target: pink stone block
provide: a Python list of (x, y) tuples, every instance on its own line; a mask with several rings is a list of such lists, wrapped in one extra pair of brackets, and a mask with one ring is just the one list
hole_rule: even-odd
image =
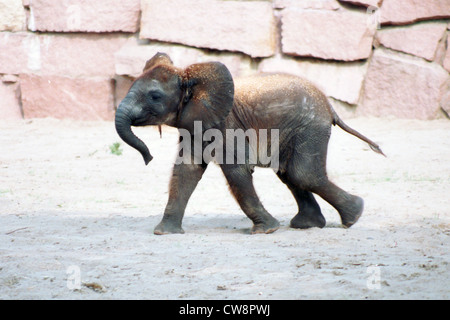
[(450, 18), (450, 1), (448, 0), (384, 0), (381, 9), (381, 23), (386, 24), (409, 24), (418, 21), (435, 19)]
[(282, 51), (287, 54), (309, 57), (313, 57), (334, 60), (352, 61), (368, 58), (371, 54), (373, 38), (375, 33), (376, 25), (368, 23), (368, 15), (359, 12), (347, 11), (315, 10), (288, 10), (282, 13)]
[(148, 39), (185, 44), (190, 46), (223, 50), (243, 52), (253, 57), (266, 57), (274, 54), (276, 45), (276, 22), (274, 17), (271, 3), (267, 1), (248, 1), (188, 0), (143, 0), (140, 37), (144, 39)]
[(114, 117), (114, 88), (113, 81), (109, 79), (92, 78), (78, 79), (55, 76), (43, 76), (28, 74), (21, 74), (20, 78), (23, 112), (25, 118), (35, 118), (52, 117), (60, 119), (89, 120), (112, 120)]
[(426, 59), (433, 62), (439, 43), (447, 29), (447, 24), (438, 22), (428, 22), (415, 25), (387, 28), (378, 31), (377, 36), (377, 41), (385, 47), (406, 53), (412, 54)]
[(112, 77), (115, 73), (114, 54), (126, 41), (128, 37), (122, 34), (109, 34), (105, 35), (95, 34), (38, 34), (26, 32), (10, 33), (12, 32), (0, 32), (0, 73), (9, 74), (32, 73), (47, 74), (76, 77), (93, 77), (91, 76)]
[(113, 32), (117, 31), (134, 33), (138, 31), (140, 10), (140, 0), (95, 0), (97, 1), (85, 0), (57, 1), (51, 0), (34, 0), (30, 2), (30, 14), (28, 26), (30, 30), (34, 31), (69, 32)]
[(358, 111), (362, 114), (382, 117), (389, 116), (394, 116), (399, 118), (418, 119), (426, 120), (435, 119), (439, 114), (442, 89), (450, 75), (438, 64), (426, 62), (422, 59), (402, 54), (387, 51), (381, 48), (376, 50), (371, 60), (365, 81), (363, 103), (358, 107)]

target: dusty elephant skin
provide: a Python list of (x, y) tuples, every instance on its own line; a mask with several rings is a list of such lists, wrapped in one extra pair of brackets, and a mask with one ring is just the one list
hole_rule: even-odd
[[(169, 57), (163, 53), (158, 53), (146, 63), (143, 74), (137, 78), (117, 110), (115, 122), (117, 132), (124, 141), (141, 153), (147, 165), (152, 159), (149, 149), (131, 130), (131, 126), (168, 125), (187, 131), (194, 136), (194, 122), (201, 121), (203, 131), (214, 129), (224, 134), (228, 130), (277, 130), (279, 137), (277, 155), (279, 162), (275, 172), (291, 191), (298, 205), (299, 211), (291, 221), (291, 228), (325, 227), (325, 219), (313, 195), (315, 193), (331, 204), (339, 212), (343, 226), (349, 227), (356, 223), (363, 211), (363, 200), (359, 197), (348, 193), (329, 181), (326, 171), (327, 150), (332, 125), (336, 125), (369, 144), (374, 151), (383, 154), (378, 145), (346, 125), (335, 113), (324, 94), (305, 79), (285, 74), (265, 74), (234, 80), (226, 67), (218, 62), (194, 64), (183, 70), (175, 67)], [(253, 223), (252, 233), (271, 233), (277, 230), (280, 224), (262, 205), (253, 187), (252, 174), (255, 166), (269, 167), (271, 164), (253, 163), (228, 162), (219, 164), (235, 198), (244, 212)], [(175, 164), (170, 184), (169, 197), (162, 221), (155, 227), (154, 234), (183, 233), (182, 220), (187, 203), (211, 160), (197, 159), (188, 163)], [(229, 140), (224, 140), (222, 152), (227, 157), (236, 159), (236, 154), (231, 154), (226, 146)], [(245, 146), (247, 150), (259, 148), (247, 140)], [(203, 150), (213, 142), (202, 141)], [(265, 147), (266, 151), (275, 147), (268, 143)]]

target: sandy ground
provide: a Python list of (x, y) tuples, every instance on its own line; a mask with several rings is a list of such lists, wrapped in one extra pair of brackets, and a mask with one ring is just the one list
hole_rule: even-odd
[(111, 122), (87, 123), (43, 119), (15, 122), (0, 121), (0, 299), (450, 299), (450, 120), (440, 120), (427, 122), (403, 120), (353, 119), (346, 122), (380, 144), (387, 158), (375, 154), (362, 142), (334, 127), (330, 145), (328, 169), (330, 178), (343, 188), (365, 198), (365, 211), (358, 223), (349, 229), (342, 229), (337, 211), (319, 199), (328, 224), (324, 229), (296, 230), (287, 227), (297, 208), (291, 194), (270, 169), (260, 169), (255, 172), (255, 185), (264, 205), (283, 225), (278, 231), (269, 235), (249, 235), (251, 225), (230, 194), (220, 169), (215, 165), (210, 165), (189, 203), (184, 220), (185, 235), (155, 236), (152, 231), (161, 218), (167, 199), (168, 183), (176, 149), (177, 132), (163, 127), (163, 138), (152, 128), (139, 128), (134, 131), (150, 146), (154, 159), (147, 168), (136, 151), (122, 144), (123, 155), (112, 155), (109, 147), (119, 139)]

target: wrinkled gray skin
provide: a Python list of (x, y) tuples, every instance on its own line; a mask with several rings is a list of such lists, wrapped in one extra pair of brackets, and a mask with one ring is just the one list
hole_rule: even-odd
[[(141, 153), (146, 165), (153, 159), (147, 147), (131, 130), (131, 126), (159, 125), (163, 124), (188, 130), (193, 135), (193, 121), (202, 121), (203, 130), (215, 128), (224, 133), (226, 129), (274, 129), (279, 129), (279, 166), (276, 174), (290, 189), (298, 205), (298, 212), (290, 222), (292, 228), (324, 227), (326, 222), (312, 193), (317, 194), (331, 204), (339, 212), (344, 227), (350, 227), (358, 220), (363, 210), (363, 200), (359, 197), (348, 193), (329, 181), (326, 171), (327, 148), (332, 125), (336, 125), (368, 143), (374, 151), (383, 154), (377, 145), (343, 123), (334, 111), (322, 92), (304, 79), (284, 74), (265, 74), (234, 81), (227, 68), (219, 62), (195, 64), (183, 70), (175, 68), (167, 54), (159, 53), (148, 61), (141, 76), (137, 78), (117, 110), (115, 122), (117, 132), (124, 141)], [(220, 164), (221, 168), (228, 182), (230, 189), (243, 211), (254, 223), (251, 233), (270, 233), (279, 229), (279, 223), (262, 205), (255, 191), (252, 180), (254, 164)], [(180, 164), (174, 166), (170, 185), (168, 202), (162, 220), (154, 229), (155, 234), (183, 233), (182, 220), (188, 200), (209, 164), (203, 160), (201, 164)], [(210, 142), (203, 142), (204, 149)], [(224, 159), (227, 152), (224, 146)]]

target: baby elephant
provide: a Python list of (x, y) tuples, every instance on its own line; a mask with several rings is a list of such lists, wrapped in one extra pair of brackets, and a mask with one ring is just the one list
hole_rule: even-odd
[(180, 132), (180, 151), (171, 178), (168, 202), (162, 220), (154, 229), (155, 234), (183, 233), (182, 220), (188, 200), (211, 160), (219, 164), (227, 180), (231, 191), (244, 212), (253, 222), (251, 233), (271, 233), (277, 230), (280, 224), (262, 205), (254, 189), (252, 175), (255, 166), (272, 167), (280, 179), (290, 189), (298, 205), (298, 212), (290, 222), (292, 228), (324, 227), (326, 222), (320, 208), (313, 195), (315, 193), (331, 204), (339, 212), (343, 226), (349, 227), (356, 223), (363, 211), (363, 200), (359, 197), (348, 193), (329, 181), (326, 171), (327, 148), (332, 125), (336, 125), (351, 134), (368, 143), (375, 152), (383, 154), (378, 145), (346, 125), (337, 115), (323, 93), (305, 79), (285, 74), (263, 74), (234, 80), (226, 66), (218, 62), (193, 64), (185, 69), (176, 68), (167, 54), (158, 53), (146, 63), (142, 75), (135, 80), (128, 93), (117, 109), (115, 120), (116, 130), (123, 141), (139, 151), (147, 164), (153, 159), (147, 147), (131, 130), (131, 126), (166, 125), (178, 128)]

